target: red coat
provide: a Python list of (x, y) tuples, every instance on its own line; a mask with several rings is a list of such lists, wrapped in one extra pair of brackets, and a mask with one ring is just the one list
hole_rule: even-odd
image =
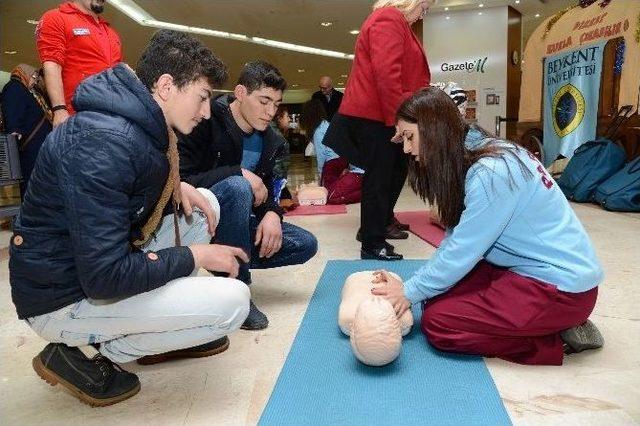
[(36, 31), (37, 46), (41, 62), (52, 61), (62, 66), (62, 78), (65, 101), (68, 111), (73, 112), (71, 100), (77, 86), (86, 77), (96, 74), (115, 65), (122, 60), (120, 37), (101, 16), (97, 21), (91, 16), (82, 12), (72, 3), (62, 3), (57, 9), (48, 10), (41, 18)]
[(412, 31), (403, 14), (396, 7), (386, 7), (375, 10), (362, 25), (356, 44), (355, 57), (339, 112), (344, 115), (370, 119), (382, 122), (388, 126), (394, 125), (398, 108), (403, 101), (417, 90), (428, 85), (430, 81), (430, 72), (424, 51), (418, 39)]

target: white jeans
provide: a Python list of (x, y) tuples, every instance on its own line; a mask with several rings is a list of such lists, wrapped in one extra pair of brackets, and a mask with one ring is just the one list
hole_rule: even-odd
[[(197, 278), (197, 270), (188, 277), (175, 279), (152, 291), (117, 300), (97, 300), (85, 299), (51, 313), (29, 318), (27, 321), (34, 331), (47, 341), (76, 347), (100, 342), (100, 352), (112, 361), (119, 363), (129, 362), (146, 355), (152, 355), (203, 344), (227, 335), (239, 328), (248, 315), (250, 294), (248, 287), (236, 279), (209, 276)], [(183, 216), (179, 219), (181, 242), (184, 246), (201, 243), (208, 243), (211, 237), (207, 232), (207, 219), (201, 211), (195, 210), (190, 220)], [(142, 250), (154, 251), (174, 246), (174, 232), (173, 215), (164, 217), (156, 233)], [(219, 216), (220, 209), (217, 200), (208, 189), (197, 189), (207, 197)]]

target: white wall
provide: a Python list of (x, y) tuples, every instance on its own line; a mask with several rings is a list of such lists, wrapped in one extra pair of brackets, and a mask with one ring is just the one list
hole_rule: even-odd
[(2, 89), (6, 83), (8, 83), (10, 79), (10, 73), (5, 71), (0, 71), (0, 90), (2, 90)]
[[(484, 8), (481, 16), (478, 9), (450, 13), (446, 12), (426, 16), (423, 28), (424, 44), (432, 76), (432, 82), (456, 82), (465, 90), (475, 89), (477, 98), (476, 115), (479, 125), (493, 133), (495, 126), (495, 115), (506, 116), (507, 61), (507, 46), (508, 10), (507, 7)], [(478, 72), (475, 68), (470, 71), (465, 70), (443, 71), (443, 64), (460, 64), (468, 62), (475, 64), (487, 57), (483, 72)], [(486, 94), (494, 94), (500, 96), (500, 105), (486, 105)], [(505, 137), (505, 126), (503, 122), (501, 137)]]

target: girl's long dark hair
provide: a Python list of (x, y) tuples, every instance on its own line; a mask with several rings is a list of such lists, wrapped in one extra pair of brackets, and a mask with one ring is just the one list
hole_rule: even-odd
[[(462, 118), (456, 105), (446, 93), (434, 86), (420, 90), (402, 103), (397, 114), (397, 119), (418, 125), (420, 143), (418, 161), (409, 160), (409, 183), (414, 192), (431, 205), (436, 204), (442, 224), (449, 229), (457, 225), (464, 209), (465, 181), (469, 168), (480, 159), (486, 157), (501, 157), (509, 151), (514, 155), (517, 148), (489, 144), (474, 150), (466, 150), (464, 142), (469, 128)], [(526, 175), (533, 176), (520, 160), (521, 171)]]
[(326, 111), (321, 101), (317, 99), (312, 99), (303, 105), (302, 112), (300, 119), (300, 127), (305, 131), (307, 138), (312, 139), (315, 131), (322, 121), (327, 119)]

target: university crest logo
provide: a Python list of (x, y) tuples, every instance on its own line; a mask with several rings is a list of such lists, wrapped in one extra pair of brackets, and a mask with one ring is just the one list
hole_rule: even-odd
[(559, 89), (554, 96), (552, 105), (553, 117), (553, 124), (555, 132), (560, 138), (567, 136), (577, 128), (583, 120), (585, 112), (585, 100), (580, 90), (571, 84), (566, 84)]

